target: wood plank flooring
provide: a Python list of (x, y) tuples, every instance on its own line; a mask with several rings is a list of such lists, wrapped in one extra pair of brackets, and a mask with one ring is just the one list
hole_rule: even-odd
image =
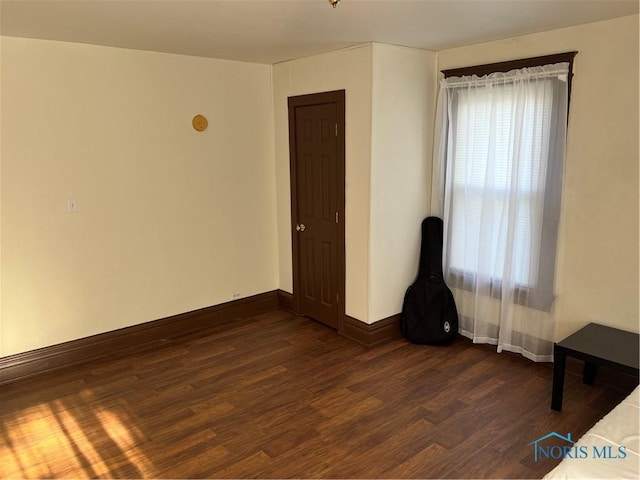
[(101, 360), (0, 387), (0, 476), (4, 478), (504, 478), (540, 478), (558, 462), (550, 459), (534, 462), (531, 441), (553, 430), (579, 437), (629, 392), (583, 385), (578, 377), (567, 376), (563, 413), (550, 410), (551, 369), (508, 353), (496, 354), (494, 347), (475, 345), (461, 337), (448, 347), (418, 346), (399, 340), (368, 350), (313, 321), (281, 311), (223, 324), (198, 333), (171, 338), (115, 358)]

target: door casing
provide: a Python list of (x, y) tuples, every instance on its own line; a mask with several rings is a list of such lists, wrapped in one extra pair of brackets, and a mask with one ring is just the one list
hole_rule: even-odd
[(339, 218), (337, 225), (337, 271), (338, 313), (337, 324), (340, 335), (344, 332), (345, 318), (345, 288), (346, 272), (345, 251), (346, 235), (345, 222), (345, 181), (346, 177), (345, 168), (345, 90), (339, 90), (326, 92), (288, 97), (289, 128), (290, 175), (291, 197), (291, 220), (293, 288), (293, 304), (296, 312), (301, 314), (300, 300), (301, 285), (299, 259), (299, 241), (296, 229), (298, 218), (298, 186), (296, 150), (295, 111), (296, 107), (332, 103), (336, 103), (337, 117), (336, 153), (337, 157), (337, 182), (342, 188), (336, 188), (337, 197), (336, 201)]

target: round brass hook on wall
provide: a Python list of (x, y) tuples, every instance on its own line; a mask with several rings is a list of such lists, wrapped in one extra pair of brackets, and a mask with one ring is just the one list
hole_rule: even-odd
[(197, 131), (201, 132), (205, 130), (207, 130), (206, 129), (208, 125), (208, 120), (203, 115), (197, 114), (199, 115), (194, 116), (192, 122), (193, 128)]

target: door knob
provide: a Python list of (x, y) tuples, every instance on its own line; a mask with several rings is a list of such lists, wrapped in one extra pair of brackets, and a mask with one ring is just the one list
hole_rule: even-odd
[(300, 232), (301, 231), (305, 231), (305, 227), (306, 228), (304, 224), (297, 224), (296, 226), (296, 230)]

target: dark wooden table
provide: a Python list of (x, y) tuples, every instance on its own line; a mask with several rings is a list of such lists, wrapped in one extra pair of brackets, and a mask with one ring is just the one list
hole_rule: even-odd
[(598, 366), (609, 368), (639, 378), (639, 334), (625, 331), (593, 323), (589, 324), (558, 343), (554, 344), (554, 366), (551, 408), (558, 411), (562, 410), (565, 369), (567, 355), (584, 361), (583, 383), (592, 384)]

